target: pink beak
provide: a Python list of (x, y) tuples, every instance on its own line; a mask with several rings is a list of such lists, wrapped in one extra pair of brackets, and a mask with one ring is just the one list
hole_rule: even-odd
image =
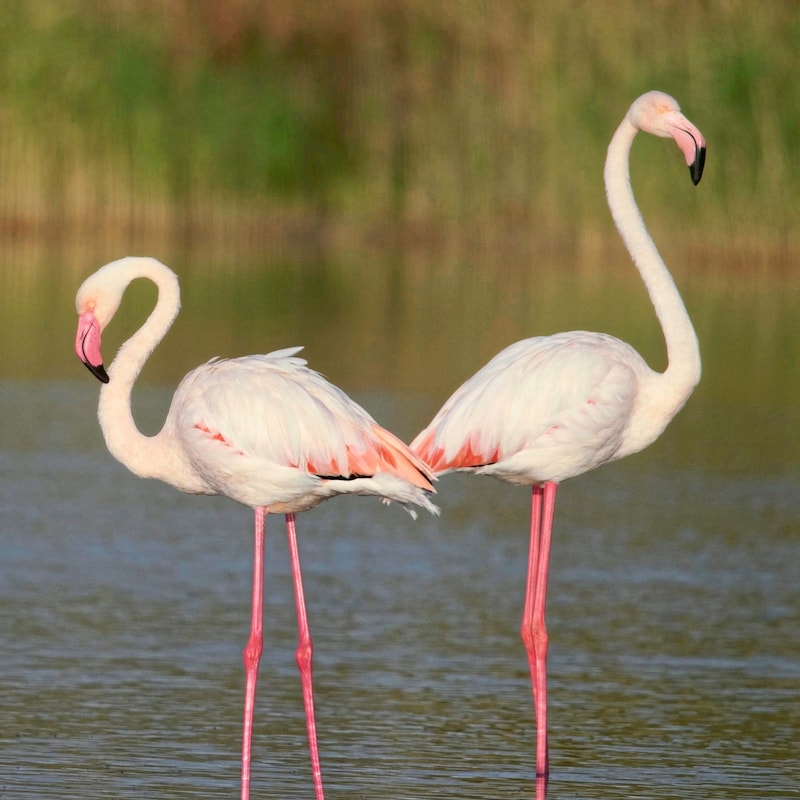
[(108, 383), (109, 377), (104, 367), (101, 352), (101, 335), (100, 326), (93, 312), (87, 311), (79, 315), (75, 344), (75, 351), (77, 356), (98, 379), (104, 383)]

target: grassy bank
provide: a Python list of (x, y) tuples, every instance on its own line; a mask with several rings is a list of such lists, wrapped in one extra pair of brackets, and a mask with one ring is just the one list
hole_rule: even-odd
[(675, 94), (710, 142), (707, 176), (694, 194), (665, 146), (649, 140), (638, 146), (633, 170), (638, 194), (654, 229), (716, 245), (759, 241), (794, 246), (796, 208), (800, 200), (800, 99), (795, 77), (800, 15), (794, 2), (562, 2), (449, 2), (445, 0), (297, 0), (290, 4), (123, 0), (7, 0), (0, 10), (0, 226), (6, 235), (106, 235), (135, 243), (145, 235), (252, 242), (281, 237), (303, 241), (320, 237), (381, 247), (398, 235), (422, 247), (453, 244), (509, 249), (594, 241), (610, 232), (600, 176), (607, 140), (631, 100), (645, 89), (660, 88)]

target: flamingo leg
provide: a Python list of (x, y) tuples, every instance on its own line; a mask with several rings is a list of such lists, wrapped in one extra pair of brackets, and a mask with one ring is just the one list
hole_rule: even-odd
[(298, 646), (296, 652), (296, 661), (300, 671), (313, 776), (316, 800), (324, 800), (324, 795), (319, 754), (318, 750), (313, 697), (312, 670), (313, 643), (310, 635), (305, 604), (299, 556), (296, 535), (294, 514), (287, 514), (286, 519), (288, 539), (298, 621)]
[(250, 636), (243, 652), (243, 659), (246, 673), (242, 750), (241, 800), (249, 800), (252, 732), (258, 669), (263, 648), (263, 632), (262, 627), (263, 611), (264, 547), (266, 508), (255, 508), (254, 535), (254, 558)]
[(548, 636), (545, 621), (546, 595), (549, 566), (552, 527), (557, 489), (557, 483), (547, 482), (543, 485), (534, 485), (532, 491), (531, 529), (527, 580), (521, 634), (527, 652), (532, 684), (537, 731), (536, 776), (546, 776), (549, 772), (547, 733), (547, 704), (546, 667), (548, 644)]

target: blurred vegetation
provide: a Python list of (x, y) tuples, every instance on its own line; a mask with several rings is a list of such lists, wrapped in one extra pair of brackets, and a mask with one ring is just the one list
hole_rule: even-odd
[[(650, 304), (608, 216), (601, 177), (607, 142), (633, 98), (653, 87), (673, 93), (708, 140), (707, 170), (699, 187), (692, 187), (678, 150), (647, 136), (638, 140), (631, 160), (636, 196), (696, 323), (704, 358), (704, 381), (653, 457), (674, 446), (701, 463), (713, 457), (733, 465), (796, 463), (800, 369), (798, 209), (800, 205), (800, 88), (796, 79), (800, 18), (797, 1), (683, 0), (291, 0), (4, 0), (0, 5), (0, 334), (0, 375), (17, 379), (89, 378), (72, 353), (75, 288), (98, 265), (127, 253), (155, 254), (181, 274), (185, 311), (146, 367), (143, 380), (172, 384), (205, 357), (240, 355), (304, 343), (311, 364), (347, 389), (426, 393), (425, 406), (406, 405), (397, 432), (412, 437), (450, 391), (502, 347), (525, 336), (579, 328), (607, 331), (631, 341), (657, 370), (664, 366), (663, 338)], [(152, 286), (132, 290), (104, 341), (109, 353), (139, 324), (153, 303)]]
[[(702, 202), (686, 202), (689, 188), (654, 169), (634, 171), (637, 194), (648, 215), (672, 235), (714, 243), (792, 243), (800, 194), (800, 92), (796, 78), (800, 12), (795, 1), (709, 0), (703, 3), (566, 0), (479, 2), (475, 0), (294, 0), (290, 3), (235, 0), (5, 0), (0, 8), (0, 230), (9, 233), (124, 230), (132, 242), (140, 231), (158, 228), (187, 237), (333, 236), (383, 246), (395, 232), (419, 247), (457, 240), (494, 248), (534, 247), (612, 235), (602, 189), (602, 164), (607, 141), (630, 102), (643, 91), (656, 87), (674, 94), (710, 142)], [(649, 165), (670, 164), (676, 153), (653, 152)]]

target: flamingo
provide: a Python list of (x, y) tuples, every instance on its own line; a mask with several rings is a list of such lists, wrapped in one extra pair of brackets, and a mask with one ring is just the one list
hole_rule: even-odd
[(705, 139), (698, 129), (682, 113), (674, 97), (652, 90), (634, 101), (613, 136), (608, 148), (604, 174), (608, 205), (618, 230), (646, 286), (665, 339), (669, 363), (663, 374), (653, 371), (631, 345), (603, 333), (576, 331), (526, 339), (508, 346), (454, 392), (428, 426), (410, 444), (438, 475), (456, 470), (489, 475), (512, 484), (532, 485), (530, 547), (521, 634), (527, 653), (533, 692), (537, 735), (536, 772), (539, 777), (548, 775), (546, 664), (548, 645), (545, 610), (552, 527), (558, 483), (640, 450), (654, 442), (685, 403), (700, 379), (701, 365), (697, 336), (679, 293), (643, 221), (632, 191), (629, 172), (629, 152), (638, 130), (674, 140), (684, 154), (695, 186), (701, 179), (705, 158)]
[[(439, 510), (430, 500), (433, 476), (426, 464), (347, 395), (308, 367), (297, 355), (301, 346), (228, 360), (212, 360), (188, 373), (177, 388), (161, 432), (147, 437), (138, 431), (131, 412), (131, 389), (146, 360), (174, 322), (180, 307), (179, 278), (166, 266), (153, 258), (129, 257), (106, 264), (84, 281), (76, 295), (78, 325), (75, 343), (76, 355), (103, 384), (97, 413), (109, 452), (138, 477), (159, 479), (186, 493), (226, 496), (254, 510), (254, 559), (251, 630), (243, 655), (246, 675), (242, 745), (241, 799), (249, 798), (252, 730), (258, 667), (263, 647), (262, 624), (265, 514), (285, 514), (300, 638), (295, 656), (300, 671), (316, 799), (324, 800), (313, 703), (312, 678), (312, 642), (307, 621), (295, 527), (295, 514), (313, 508), (325, 499), (344, 494), (375, 495), (401, 503), (416, 518), (412, 503), (438, 515)], [(120, 349), (106, 372), (101, 353), (101, 334), (117, 311), (127, 286), (138, 277), (151, 280), (158, 288), (158, 301), (145, 323)]]

